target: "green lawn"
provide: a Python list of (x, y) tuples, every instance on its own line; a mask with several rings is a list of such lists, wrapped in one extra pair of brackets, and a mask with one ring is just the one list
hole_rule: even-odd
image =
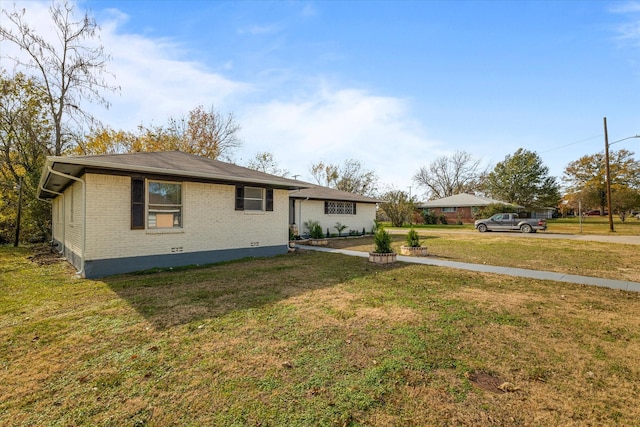
[(364, 259), (324, 253), (300, 252), (269, 259), (248, 260), (205, 267), (91, 280), (77, 279), (67, 264), (58, 262), (39, 264), (30, 261), (31, 249), (0, 247), (0, 425), (141, 426), (145, 425), (298, 426), (321, 425), (634, 425), (640, 417), (638, 398), (640, 391), (640, 294), (589, 287), (398, 263), (392, 267), (373, 266)]
[[(440, 228), (436, 229), (417, 228), (423, 246), (427, 246), (429, 257), (452, 261), (549, 271), (569, 274), (640, 282), (640, 245), (607, 243), (591, 241), (577, 241), (565, 239), (546, 239), (519, 233), (480, 232), (458, 232)], [(330, 239), (328, 244), (332, 247), (366, 252), (374, 250), (373, 237)], [(405, 234), (392, 234), (393, 249), (400, 254), (400, 246), (405, 244)], [(407, 231), (393, 228), (394, 233)]]
[[(548, 228), (547, 233), (578, 234), (599, 234), (606, 235), (611, 233), (609, 227), (608, 216), (589, 216), (582, 218), (560, 218), (547, 220)], [(640, 236), (640, 221), (629, 216), (623, 223), (618, 216), (613, 216), (614, 230), (613, 235), (625, 235)], [(474, 230), (473, 224), (466, 224), (462, 225), (450, 224), (444, 225), (438, 224), (436, 225), (415, 225), (416, 229), (448, 231), (469, 231)], [(386, 227), (391, 224), (385, 223)]]

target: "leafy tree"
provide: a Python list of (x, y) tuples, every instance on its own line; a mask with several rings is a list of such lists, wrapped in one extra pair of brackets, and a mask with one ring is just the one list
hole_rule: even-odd
[(380, 210), (386, 214), (391, 221), (393, 226), (400, 227), (411, 218), (414, 210), (414, 199), (409, 197), (408, 193), (400, 190), (392, 189), (382, 195), (381, 198), (385, 201), (380, 204)]
[(17, 224), (18, 196), (19, 192), (23, 193), (22, 214), (21, 220), (23, 236), (45, 235), (49, 224), (48, 205), (36, 199), (36, 192), (42, 165), (50, 151), (49, 143), (51, 139), (52, 129), (45, 106), (43, 93), (38, 82), (19, 72), (10, 78), (3, 72), (0, 76), (0, 185), (0, 236), (0, 240), (7, 240), (14, 235)]
[(278, 164), (273, 154), (265, 151), (266, 152), (258, 152), (253, 159), (248, 162), (246, 167), (255, 170), (279, 176), (285, 177), (290, 173), (285, 169), (281, 169)]
[(513, 206), (506, 205), (499, 203), (494, 203), (478, 208), (474, 213), (474, 217), (478, 219), (489, 218), (495, 214), (502, 213), (515, 212), (517, 207)]
[(483, 180), (483, 187), (490, 196), (497, 199), (531, 208), (551, 206), (555, 207), (560, 199), (560, 189), (555, 177), (549, 176), (549, 168), (543, 164), (537, 153), (520, 148), (512, 155), (507, 155), (504, 161), (498, 163), (493, 170), (486, 175)]
[(627, 186), (612, 183), (611, 194), (612, 192), (612, 211), (617, 213), (622, 221), (623, 223), (626, 218), (626, 214), (636, 208), (640, 207), (640, 191), (634, 190)]
[(100, 126), (92, 128), (89, 132), (69, 153), (79, 155), (90, 155), (111, 154), (126, 153), (131, 151), (135, 140), (139, 137), (135, 133), (119, 130), (115, 130), (109, 127)]
[(229, 160), (232, 153), (242, 143), (237, 136), (240, 126), (235, 121), (232, 114), (224, 116), (212, 108), (206, 112), (201, 105), (189, 112), (188, 118), (169, 118), (167, 126), (148, 126), (140, 125), (135, 132), (117, 130), (100, 126), (92, 129), (82, 142), (78, 143), (72, 153), (84, 155), (125, 153), (132, 152), (180, 151), (214, 159), (222, 158)]
[[(604, 152), (591, 155), (586, 155), (575, 161), (569, 163), (565, 169), (563, 179), (568, 186), (568, 191), (573, 194), (572, 199), (579, 199), (582, 203), (584, 209), (599, 207), (601, 212), (605, 212), (606, 200), (606, 169)], [(634, 153), (625, 149), (610, 152), (610, 168), (612, 207), (618, 212), (628, 210), (639, 206), (634, 201), (633, 195), (640, 192), (640, 162), (634, 159)]]
[(431, 162), (428, 166), (421, 167), (418, 172), (414, 175), (413, 179), (418, 185), (427, 190), (428, 197), (434, 199), (438, 199), (466, 192), (478, 190), (481, 173), (479, 170), (480, 164), (480, 159), (474, 159), (472, 155), (464, 151), (456, 151), (453, 155), (440, 157)]
[(94, 120), (93, 116), (81, 106), (84, 101), (95, 102), (108, 108), (109, 104), (102, 92), (106, 90), (111, 91), (118, 89), (105, 81), (106, 67), (111, 58), (104, 51), (103, 47), (93, 42), (99, 38), (99, 29), (94, 19), (86, 14), (78, 20), (74, 15), (74, 5), (66, 1), (53, 3), (49, 10), (55, 37), (50, 40), (45, 39), (34, 26), (28, 22), (25, 9), (10, 12), (3, 9), (2, 14), (6, 17), (0, 29), (0, 38), (4, 41), (15, 44), (25, 55), (26, 59), (21, 56), (12, 58), (15, 63), (26, 71), (33, 71), (33, 78), (37, 78), (53, 131), (53, 144), (52, 154), (61, 155), (67, 147), (73, 144), (74, 123)]
[(370, 196), (375, 195), (378, 178), (376, 174), (372, 171), (364, 169), (362, 162), (352, 159), (347, 159), (342, 165), (326, 164), (322, 162), (311, 165), (310, 172), (312, 176), (318, 184), (343, 191)]

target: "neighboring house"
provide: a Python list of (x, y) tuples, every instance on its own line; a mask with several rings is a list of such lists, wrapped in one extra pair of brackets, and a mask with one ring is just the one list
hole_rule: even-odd
[(361, 233), (363, 229), (367, 232), (371, 232), (376, 216), (377, 203), (383, 202), (374, 198), (337, 190), (304, 182), (298, 181), (302, 184), (300, 189), (289, 191), (289, 224), (297, 227), (299, 235), (307, 234), (308, 230), (304, 227), (304, 223), (311, 220), (319, 221), (324, 233), (328, 229), (331, 234), (338, 233), (335, 227), (338, 222), (348, 227), (341, 234), (346, 235), (352, 230)]
[(531, 218), (544, 219), (552, 219), (558, 210), (557, 208), (549, 207), (544, 207), (542, 208), (538, 208), (533, 210), (530, 214)]
[(301, 187), (301, 182), (271, 175), (226, 163), (179, 152), (157, 152), (69, 157), (48, 157), (40, 180), (38, 197), (52, 202), (52, 237), (59, 250), (77, 269), (81, 277), (92, 278), (147, 269), (211, 263), (253, 256), (267, 256), (286, 253), (288, 248), (289, 191)]
[(444, 215), (449, 223), (455, 223), (459, 221), (463, 223), (473, 223), (476, 219), (476, 214), (480, 208), (493, 204), (502, 204), (512, 210), (520, 207), (505, 202), (466, 193), (459, 194), (418, 204), (415, 206), (419, 209), (428, 209), (429, 212), (436, 216)]

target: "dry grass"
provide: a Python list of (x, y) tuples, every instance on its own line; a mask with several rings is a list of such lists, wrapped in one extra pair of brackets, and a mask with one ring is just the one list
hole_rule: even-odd
[(390, 269), (373, 266), (363, 259), (323, 253), (297, 253), (271, 259), (249, 260), (204, 268), (115, 277), (100, 281), (74, 279), (65, 263), (33, 264), (26, 249), (0, 248), (0, 424), (9, 426), (28, 425), (301, 425), (530, 425), (534, 426), (635, 425), (640, 417), (638, 398), (640, 391), (640, 294), (399, 263)]

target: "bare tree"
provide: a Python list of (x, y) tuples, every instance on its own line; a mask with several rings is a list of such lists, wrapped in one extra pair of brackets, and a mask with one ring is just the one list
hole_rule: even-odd
[(112, 91), (120, 89), (109, 84), (105, 78), (107, 74), (106, 67), (111, 57), (104, 52), (103, 46), (93, 47), (91, 41), (99, 38), (99, 28), (93, 18), (86, 14), (80, 19), (74, 18), (74, 5), (66, 1), (52, 4), (49, 10), (56, 35), (53, 41), (45, 39), (28, 21), (25, 9), (10, 12), (3, 9), (2, 14), (6, 17), (0, 30), (0, 40), (14, 43), (26, 56), (11, 57), (17, 66), (33, 72), (43, 88), (47, 107), (54, 128), (52, 154), (61, 155), (71, 142), (71, 123), (89, 121), (95, 118), (82, 107), (82, 101), (96, 102), (108, 108), (110, 104), (102, 94), (103, 90)]
[(474, 159), (472, 155), (464, 151), (456, 151), (453, 155), (439, 157), (427, 166), (423, 166), (413, 177), (414, 182), (425, 189), (430, 199), (435, 199), (442, 198), (469, 191), (474, 191), (478, 188), (481, 172), (479, 172), (480, 164), (480, 159)]
[(265, 151), (266, 152), (258, 152), (253, 159), (250, 160), (247, 164), (247, 168), (279, 176), (285, 177), (290, 173), (286, 169), (280, 168), (273, 154)]
[[(236, 122), (232, 112), (225, 116), (220, 112), (215, 110), (213, 106), (207, 111), (201, 106), (199, 106), (189, 112), (188, 118), (184, 127), (184, 119), (178, 121), (171, 119), (169, 125), (169, 129), (184, 129), (184, 133), (177, 132), (178, 137), (183, 143), (182, 151), (214, 159), (221, 158), (227, 160), (231, 159), (231, 153), (243, 144), (237, 135), (241, 126)], [(177, 126), (181, 122), (182, 126)]]
[(338, 178), (338, 167), (334, 165), (330, 164), (326, 164), (322, 161), (317, 163), (310, 166), (309, 170), (313, 178), (317, 184), (325, 186), (332, 187)]
[(364, 169), (362, 162), (352, 159), (348, 159), (341, 165), (326, 164), (322, 162), (311, 165), (309, 171), (319, 185), (323, 185), (343, 191), (364, 195), (371, 196), (375, 194), (378, 181), (377, 175), (372, 171)]

